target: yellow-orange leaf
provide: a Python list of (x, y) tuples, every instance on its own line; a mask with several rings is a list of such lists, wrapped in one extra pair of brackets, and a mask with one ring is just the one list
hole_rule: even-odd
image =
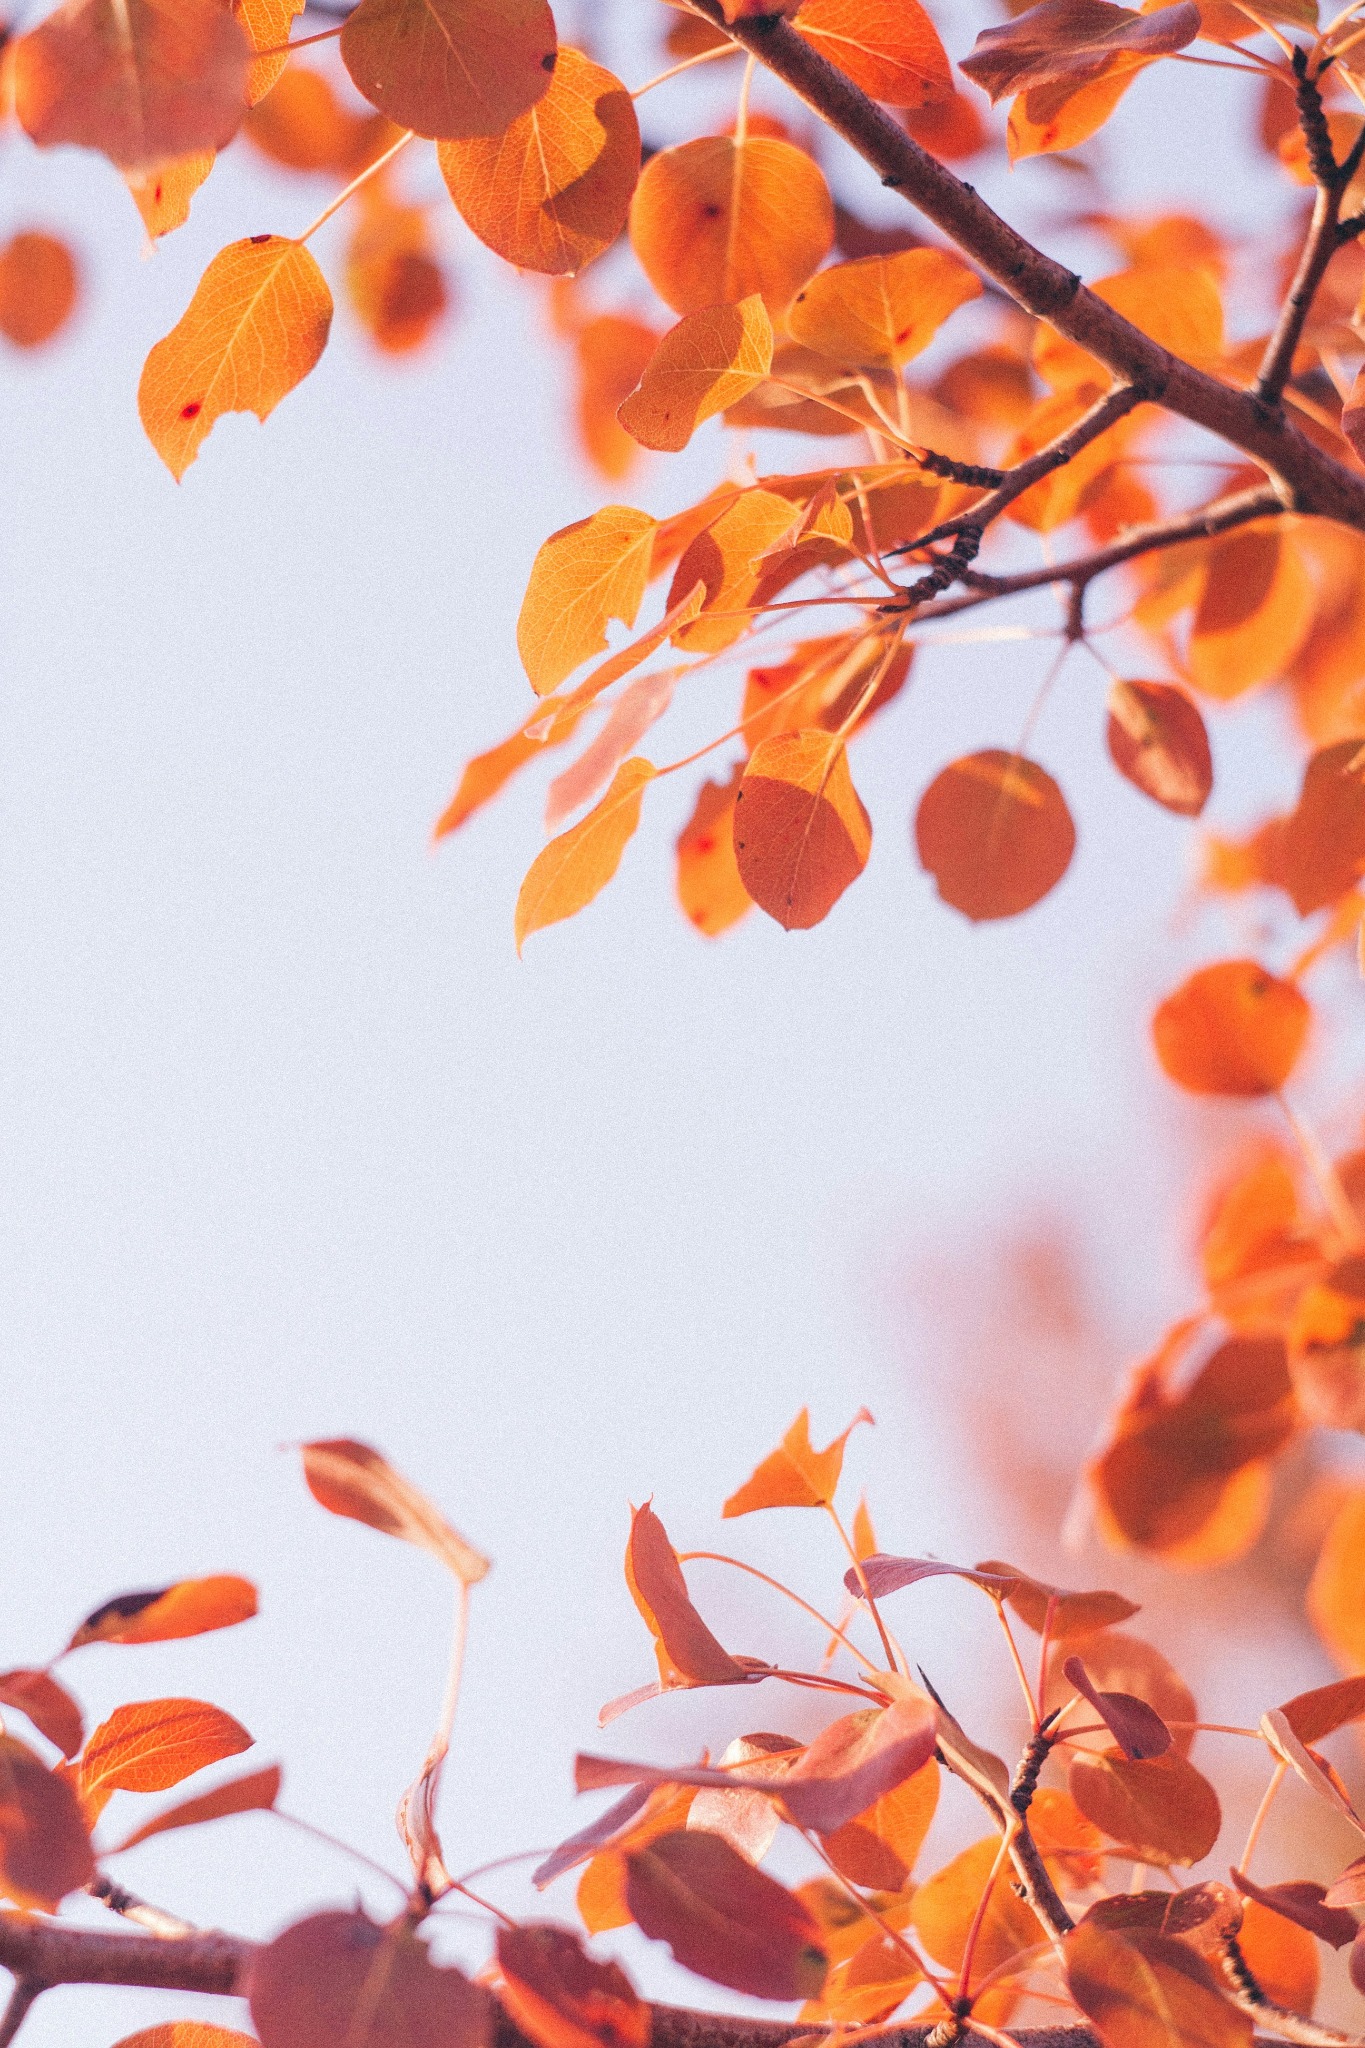
[(1157, 1055), (1168, 1076), (1193, 1093), (1247, 1097), (1273, 1093), (1289, 1078), (1305, 1043), (1311, 1017), (1310, 1004), (1293, 983), (1278, 978), (1251, 959), (1220, 962), (1197, 971), (1157, 1007), (1152, 1026)]
[(824, 1838), (824, 1849), (843, 1876), (858, 1885), (878, 1891), (899, 1891), (909, 1878), (935, 1812), (939, 1790), (939, 1766), (932, 1757), (920, 1769), (877, 1800), (863, 1812)]
[[(998, 1856), (999, 1838), (992, 1837), (979, 1841), (957, 1855), (915, 1889), (910, 1921), (932, 1959), (951, 1970), (958, 1968)], [(1028, 1906), (1016, 1896), (1006, 1876), (997, 1874), (979, 1928), (973, 1964), (985, 1978), (1038, 1941), (1037, 1922)], [(1019, 1992), (1008, 1984), (985, 1992), (980, 2017), (995, 2025), (1007, 2018)]]
[(1350, 1490), (1329, 1527), (1308, 1588), (1307, 1603), (1310, 1619), (1333, 1658), (1345, 1671), (1365, 1671), (1365, 1487)]
[(638, 826), (644, 789), (656, 772), (651, 762), (635, 756), (619, 767), (607, 792), (587, 816), (551, 842), (534, 861), (520, 888), (515, 915), (515, 933), (518, 952), (531, 932), (573, 916), (594, 899), (616, 874), (624, 849)]
[(307, 248), (287, 238), (266, 234), (228, 245), (209, 264), (181, 321), (149, 353), (139, 386), (138, 405), (143, 425), (156, 450), (179, 481), (217, 419), (226, 412), (251, 411), (263, 422), (282, 398), (314, 368), (326, 344), (332, 316), (332, 298), (322, 273)]
[(257, 1593), (250, 1581), (235, 1575), (219, 1575), (176, 1583), (170, 1587), (115, 1596), (84, 1619), (67, 1644), (68, 1651), (96, 1641), (129, 1644), (175, 1640), (235, 1625), (253, 1617), (257, 1611)]
[(342, 59), (360, 93), (400, 126), (427, 137), (449, 139), (499, 135), (549, 91), (558, 49), (553, 18), (545, 0), (362, 0), (345, 22), (340, 43)]
[(980, 280), (961, 261), (938, 250), (917, 249), (865, 257), (821, 270), (798, 294), (788, 315), (788, 331), (794, 340), (849, 368), (900, 367), (924, 349), (949, 315), (959, 306), (980, 295)]
[(773, 330), (763, 299), (756, 293), (734, 305), (719, 305), (688, 314), (663, 337), (645, 369), (638, 387), (618, 410), (619, 423), (644, 447), (674, 452), (685, 447), (696, 427), (752, 390), (772, 368)]
[(1232, 2006), (1204, 1960), (1189, 1943), (1174, 1936), (1136, 1929), (1124, 1934), (1083, 1923), (1065, 1937), (1067, 1979), (1073, 1999), (1090, 2020), (1105, 2048), (1252, 2048), (1252, 2021)]
[(1218, 542), (1210, 555), (1202, 591), (1195, 614), (1187, 658), (1190, 679), (1205, 693), (1226, 701), (1282, 674), (1311, 626), (1315, 598), (1314, 585), (1293, 536), (1251, 526)]
[(872, 838), (871, 823), (851, 780), (844, 740), (823, 731), (809, 729), (764, 740), (749, 759), (738, 793), (734, 827), (736, 858), (745, 888), (754, 901), (786, 929), (806, 929), (820, 922), (867, 864)]
[(554, 533), (538, 550), (518, 619), (517, 642), (525, 671), (537, 695), (548, 694), (586, 659), (606, 648), (605, 628), (610, 618), (632, 627), (648, 580), (656, 520), (630, 507), (609, 506)]
[(0, 332), (13, 344), (24, 349), (41, 346), (56, 335), (72, 315), (80, 291), (75, 261), (65, 243), (45, 233), (26, 231), (14, 235), (0, 249)]
[(459, 1534), (421, 1491), (370, 1446), (352, 1439), (310, 1441), (301, 1447), (306, 1484), (314, 1498), (330, 1512), (414, 1544), (438, 1559), (466, 1587), (481, 1581), (490, 1569), (490, 1562)]
[(246, 111), (250, 45), (242, 27), (217, 0), (65, 0), (65, 4), (15, 45), (11, 58), (15, 110), (23, 127), (41, 148), (68, 143), (102, 151), (123, 171), (136, 171), (198, 151), (217, 149), (231, 140)]
[(561, 47), (548, 93), (500, 134), (441, 143), (437, 155), (453, 201), (469, 227), (489, 248), (520, 268), (548, 274), (572, 274), (584, 268), (612, 244), (623, 229), (640, 168), (640, 136), (633, 102), (618, 78), (575, 50)]
[[(1210, 367), (1220, 359), (1224, 344), (1223, 308), (1216, 278), (1207, 264), (1146, 264), (1096, 280), (1094, 293), (1166, 349), (1203, 367)], [(1037, 329), (1033, 350), (1034, 365), (1052, 389), (1059, 392), (1089, 385), (1100, 391), (1107, 389), (1111, 374), (1076, 343), (1043, 322)]]
[(828, 253), (834, 232), (832, 199), (820, 169), (804, 151), (775, 137), (702, 137), (658, 152), (643, 169), (630, 209), (630, 237), (638, 258), (656, 292), (679, 315), (738, 301), (758, 292), (776, 320)]
[(222, 1784), (211, 1792), (178, 1803), (135, 1830), (106, 1853), (121, 1853), (159, 1834), (245, 1812), (271, 1809), (278, 1795), (283, 1774), (277, 1765)]
[(0, 1897), (22, 1908), (55, 1912), (62, 1898), (86, 1884), (95, 1873), (95, 1861), (80, 1803), (70, 1782), (48, 1769), (32, 1751), (12, 1737), (0, 1733)]
[(618, 1964), (589, 1957), (576, 1933), (550, 1924), (523, 1924), (498, 1930), (496, 1953), (502, 1980), (499, 1990), (500, 2002), (513, 2021), (539, 2048), (648, 2048), (651, 2015)]
[(252, 107), (267, 96), (286, 72), (290, 59), (283, 46), (289, 42), (292, 21), (305, 10), (306, 0), (233, 0), (233, 12), (243, 28), (253, 51), (272, 53), (256, 57), (250, 68), (247, 85), (247, 100)]
[(736, 763), (726, 785), (708, 780), (700, 789), (694, 811), (678, 838), (676, 886), (680, 905), (695, 928), (707, 937), (715, 937), (735, 924), (754, 906), (740, 876), (733, 846), (733, 821), (735, 804), (744, 764)]
[(899, 107), (914, 109), (943, 104), (952, 98), (951, 69), (938, 33), (919, 0), (803, 0), (794, 26), (823, 55), (872, 98)]
[(923, 794), (915, 819), (915, 838), (921, 864), (934, 876), (940, 898), (976, 922), (1019, 915), (1041, 900), (1065, 875), (1075, 847), (1075, 829), (1062, 791), (1044, 769), (1027, 758), (996, 748), (963, 757), (945, 768)]
[(745, 609), (753, 603), (766, 552), (799, 522), (801, 509), (780, 494), (757, 487), (740, 492), (687, 546), (679, 561), (668, 593), (670, 610), (699, 582), (705, 587), (702, 616), (680, 626), (674, 637), (676, 646), (715, 653), (736, 641), (748, 627)]
[(635, 388), (659, 340), (657, 331), (637, 320), (606, 313), (584, 324), (575, 337), (578, 378), (576, 413), (579, 436), (590, 460), (602, 475), (614, 483), (639, 459), (639, 444), (620, 426), (617, 409)]
[(846, 1440), (860, 1422), (872, 1423), (873, 1419), (865, 1407), (823, 1451), (815, 1452), (809, 1438), (809, 1412), (804, 1407), (776, 1450), (757, 1467), (751, 1477), (725, 1502), (723, 1514), (726, 1519), (769, 1507), (784, 1506), (810, 1507), (832, 1504), (840, 1477)]
[(378, 114), (358, 114), (341, 105), (327, 78), (293, 61), (266, 98), (249, 112), (242, 133), (270, 160), (297, 171), (343, 173), (360, 169), (358, 160), (371, 131), (383, 131), (391, 143), (399, 133)]
[(382, 186), (372, 184), (362, 188), (359, 208), (347, 250), (345, 277), (350, 304), (375, 345), (387, 355), (405, 355), (425, 345), (448, 307), (449, 296), (443, 272), (434, 255), (427, 209), (395, 201)]
[(1245, 1901), (1242, 1924), (1238, 1932), (1238, 1946), (1258, 1985), (1274, 2004), (1309, 2017), (1316, 1999), (1320, 1974), (1316, 1940), (1312, 1932), (1251, 1897)]
[(90, 1737), (79, 1760), (80, 1788), (87, 1807), (99, 1811), (114, 1790), (148, 1792), (168, 1789), (196, 1771), (250, 1748), (254, 1739), (235, 1719), (208, 1703), (191, 1699), (173, 1698), (137, 1702), (117, 1708)]
[(1147, 66), (1148, 59), (1117, 56), (1103, 73), (1078, 84), (1066, 79), (1040, 84), (1020, 93), (1012, 103), (1007, 128), (1007, 143), (1011, 164), (1035, 155), (1071, 150), (1090, 138), (1111, 117), (1123, 95)]
[(154, 240), (184, 224), (188, 218), (192, 199), (211, 171), (216, 161), (215, 153), (206, 151), (197, 153), (126, 176), (128, 187), (149, 236)]
[(258, 2048), (254, 2038), (235, 2031), (196, 2021), (177, 2021), (143, 2030), (116, 2043), (114, 2048)]

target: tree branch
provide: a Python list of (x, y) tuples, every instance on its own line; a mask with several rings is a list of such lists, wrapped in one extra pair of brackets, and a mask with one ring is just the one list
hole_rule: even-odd
[(1147, 397), (1238, 448), (1282, 482), (1294, 508), (1365, 531), (1365, 477), (1321, 449), (1257, 393), (1239, 390), (1171, 355), (1085, 287), (1078, 276), (1044, 254), (1000, 217), (982, 198), (916, 142), (785, 20), (764, 15), (725, 23), (719, 0), (689, 0), (693, 10), (724, 30), (787, 84), (876, 171), (885, 186), (898, 190), (1027, 311), (1043, 318), (1106, 365), (1120, 381), (1141, 386)]

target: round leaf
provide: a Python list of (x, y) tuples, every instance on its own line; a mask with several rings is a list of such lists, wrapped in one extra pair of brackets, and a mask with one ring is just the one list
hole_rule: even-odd
[(1159, 1061), (1172, 1080), (1193, 1093), (1251, 1098), (1275, 1092), (1288, 1080), (1303, 1047), (1311, 1018), (1310, 1004), (1294, 984), (1280, 979), (1251, 959), (1234, 959), (1195, 971), (1154, 1013), (1152, 1029)]
[(941, 899), (976, 922), (1020, 915), (1042, 899), (1065, 874), (1075, 847), (1075, 830), (1065, 799), (1055, 781), (1035, 762), (1000, 749), (989, 749), (963, 757), (946, 767), (923, 794), (915, 820), (915, 837), (921, 864), (934, 876)]
[(448, 139), (499, 135), (549, 91), (557, 50), (554, 22), (546, 0), (362, 0), (345, 22), (340, 44), (342, 58), (358, 91), (396, 123), (423, 136)]
[(1109, 753), (1120, 773), (1159, 804), (1182, 815), (1198, 816), (1212, 788), (1213, 770), (1208, 737), (1200, 711), (1184, 693), (1172, 685), (1149, 681), (1117, 681), (1109, 693), (1106, 736)]
[(866, 865), (871, 845), (871, 823), (851, 781), (844, 742), (825, 732), (808, 730), (767, 739), (753, 752), (741, 782), (735, 809), (734, 844), (740, 875), (748, 894), (786, 929), (807, 929), (821, 921)]

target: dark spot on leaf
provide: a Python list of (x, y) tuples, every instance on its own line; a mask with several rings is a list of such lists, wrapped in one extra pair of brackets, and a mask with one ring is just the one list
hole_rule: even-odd
[(552, 73), (556, 67), (558, 51), (554, 50), (547, 53), (542, 57), (541, 66), (547, 73)]
[(180, 417), (184, 420), (194, 419), (202, 409), (202, 404), (198, 401), (190, 401), (181, 410)]
[(722, 213), (721, 206), (713, 202), (704, 203), (701, 209), (702, 217), (708, 219), (716, 219), (721, 217)]
[(266, 233), (250, 237), (250, 241), (253, 246), (260, 245), (270, 242), (273, 238), (272, 234)]

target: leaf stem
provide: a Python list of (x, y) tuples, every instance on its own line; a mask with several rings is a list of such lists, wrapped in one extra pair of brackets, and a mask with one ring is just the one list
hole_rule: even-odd
[(658, 74), (631, 92), (630, 96), (635, 102), (656, 87), (697, 66), (721, 58), (739, 54), (738, 46), (731, 44), (708, 49), (684, 60)]
[(703, 1550), (679, 1553), (679, 1562), (700, 1561), (713, 1561), (728, 1565), (752, 1576), (783, 1594), (800, 1607), (834, 1637), (870, 1672), (877, 1673), (878, 1667), (849, 1638), (844, 1629), (829, 1620), (810, 1603), (782, 1582), (753, 1566), (728, 1555)]
[(301, 247), (365, 184), (374, 177), (396, 157), (414, 138), (414, 131), (403, 132), (395, 142), (368, 166), (357, 175), (296, 240)]

